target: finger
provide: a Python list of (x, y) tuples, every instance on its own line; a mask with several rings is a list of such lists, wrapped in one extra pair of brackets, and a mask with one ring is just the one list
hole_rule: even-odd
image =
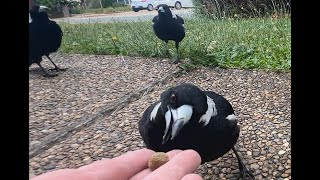
[[(140, 180), (142, 179), (152, 172), (148, 167), (147, 169), (145, 169), (132, 177), (132, 178), (129, 179), (131, 180)], [(166, 153), (169, 157), (169, 159), (171, 159), (176, 155), (181, 152), (183, 151), (181, 150), (174, 150), (170, 151)]]
[(175, 156), (167, 163), (157, 169), (145, 177), (144, 180), (173, 179), (173, 180), (180, 179), (186, 175), (186, 174), (193, 173), (199, 166), (201, 162), (201, 158), (199, 154), (196, 151), (192, 150), (187, 150), (180, 153)]
[(104, 159), (98, 160), (93, 162), (90, 164), (83, 166), (82, 166), (78, 168), (79, 170), (88, 171), (95, 170), (101, 168), (103, 166), (107, 166), (105, 165), (110, 163), (109, 161), (112, 159), (106, 158)]
[(53, 172), (48, 172), (32, 178), (29, 180), (47, 180), (64, 179), (72, 179), (73, 177), (78, 172), (74, 169), (59, 169), (61, 170), (51, 171)]
[(91, 164), (86, 166), (86, 167), (79, 168), (79, 170), (89, 172), (96, 175), (99, 179), (110, 179), (117, 180), (128, 179), (139, 172), (148, 167), (148, 162), (151, 157), (155, 152), (151, 150), (147, 149), (139, 149), (141, 150), (132, 151), (112, 159), (104, 159)]
[(203, 180), (203, 178), (197, 174), (188, 174), (181, 179), (182, 180)]

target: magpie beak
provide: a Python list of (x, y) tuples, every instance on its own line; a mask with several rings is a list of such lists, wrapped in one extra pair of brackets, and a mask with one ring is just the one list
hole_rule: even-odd
[(48, 10), (50, 9), (48, 7), (44, 6), (40, 6), (39, 8), (39, 12), (49, 11)]
[(192, 111), (192, 106), (187, 105), (183, 105), (176, 109), (172, 109), (169, 105), (167, 106), (168, 110), (165, 114), (166, 127), (163, 138), (162, 144), (164, 144), (170, 140), (168, 139), (172, 140), (177, 136), (182, 128), (191, 118), (193, 110)]
[(165, 11), (161, 5), (158, 9), (158, 12), (165, 12)]

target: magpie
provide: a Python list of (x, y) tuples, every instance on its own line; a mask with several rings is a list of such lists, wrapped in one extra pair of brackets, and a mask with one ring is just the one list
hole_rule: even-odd
[(249, 176), (254, 177), (251, 171), (248, 170), (234, 147), (238, 139), (240, 131), (232, 105), (222, 96), (212, 91), (203, 91), (198, 87), (189, 83), (182, 83), (165, 91), (161, 94), (160, 99), (148, 107), (143, 113), (138, 125), (140, 134), (147, 148), (159, 152), (167, 152), (174, 149), (182, 149), (180, 150), (192, 149), (198, 152), (202, 159), (201, 164), (212, 161), (222, 156), (232, 149), (236, 156), (238, 161), (239, 169), (244, 179)]
[(48, 70), (62, 71), (66, 70), (58, 67), (52, 60), (49, 56), (50, 53), (56, 52), (59, 48), (61, 44), (63, 33), (60, 27), (56, 22), (49, 19), (47, 12), (48, 8), (45, 6), (41, 6), (35, 5), (29, 10), (31, 21), (29, 24), (29, 68), (34, 62), (41, 68), (44, 73), (44, 77), (52, 77), (58, 74), (50, 74), (42, 67), (41, 62), (44, 55), (51, 61), (55, 68)]
[(180, 62), (179, 57), (179, 43), (184, 39), (185, 35), (184, 21), (180, 16), (173, 14), (172, 13), (169, 7), (165, 4), (161, 4), (157, 6), (158, 15), (156, 16), (152, 19), (153, 25), (153, 30), (157, 37), (166, 43), (166, 51), (169, 56), (170, 56), (170, 54), (168, 48), (168, 41), (170, 40), (175, 41), (175, 45), (177, 54), (176, 60), (173, 62), (176, 63)]

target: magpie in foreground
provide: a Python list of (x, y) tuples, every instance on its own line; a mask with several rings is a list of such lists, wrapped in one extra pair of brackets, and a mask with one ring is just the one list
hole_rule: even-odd
[(32, 21), (29, 25), (29, 68), (34, 62), (41, 68), (44, 73), (44, 76), (49, 77), (56, 76), (56, 74), (50, 74), (41, 66), (42, 56), (46, 56), (52, 63), (56, 67), (48, 70), (63, 71), (66, 69), (61, 69), (53, 62), (49, 56), (49, 54), (58, 50), (61, 44), (63, 33), (61, 29), (57, 23), (49, 19), (46, 11), (48, 8), (44, 6), (34, 5), (30, 11), (30, 16)]
[(167, 152), (174, 149), (182, 149), (180, 150), (192, 149), (198, 152), (202, 159), (202, 164), (206, 162), (212, 161), (222, 156), (232, 149), (238, 159), (239, 169), (244, 180), (248, 175), (254, 178), (253, 174), (247, 169), (237, 152), (234, 146), (238, 140), (240, 129), (238, 125), (234, 111), (230, 103), (222, 96), (210, 91), (203, 91), (193, 84), (184, 83), (170, 88), (161, 94), (160, 100), (151, 105), (145, 110), (139, 123), (139, 132), (147, 148), (151, 149), (157, 152)]
[(179, 16), (177, 15), (173, 15), (169, 7), (165, 4), (161, 4), (157, 6), (158, 8), (158, 15), (154, 17), (152, 21), (153, 23), (153, 29), (157, 37), (166, 43), (166, 51), (169, 56), (170, 56), (170, 54), (168, 48), (168, 40), (172, 40), (175, 41), (175, 45), (177, 54), (176, 61), (175, 59), (174, 63), (178, 63), (180, 61), (179, 58), (179, 44), (183, 39), (185, 36), (184, 20)]

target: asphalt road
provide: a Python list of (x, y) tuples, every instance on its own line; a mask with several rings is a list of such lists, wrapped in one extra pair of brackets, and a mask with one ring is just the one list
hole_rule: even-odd
[[(157, 11), (152, 11), (142, 10), (138, 12), (125, 12), (121, 13), (103, 14), (96, 14), (78, 15), (71, 17), (53, 19), (58, 22), (60, 22), (59, 21), (71, 23), (88, 23), (103, 22), (110, 23), (108, 22), (125, 21), (138, 21), (136, 22), (150, 20), (156, 15), (157, 15)], [(172, 12), (184, 18), (187, 18), (192, 16), (192, 10), (190, 9), (185, 9), (177, 10), (173, 9)]]

